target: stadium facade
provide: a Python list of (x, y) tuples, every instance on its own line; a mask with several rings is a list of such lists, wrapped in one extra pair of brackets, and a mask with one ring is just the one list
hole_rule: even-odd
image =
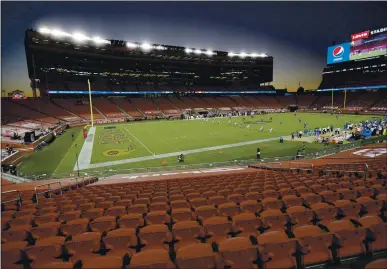
[(80, 34), (70, 34), (56, 30), (51, 30), (44, 28), (37, 31), (29, 29), (25, 33), (25, 46), (29, 77), (34, 93), (38, 88), (42, 95), (52, 92), (65, 91), (87, 91), (87, 79), (91, 79), (91, 87), (93, 91), (153, 92), (162, 91), (174, 92), (211, 91), (251, 91), (260, 89), (273, 81), (273, 57), (263, 54), (243, 52), (239, 53), (216, 51), (157, 44), (135, 43), (118, 40), (106, 40), (99, 38), (89, 38)]

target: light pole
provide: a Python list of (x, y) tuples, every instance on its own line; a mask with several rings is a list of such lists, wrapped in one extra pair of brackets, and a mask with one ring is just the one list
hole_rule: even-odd
[(76, 152), (76, 157), (77, 171), (78, 179), (80, 177), (79, 166), (78, 158), (79, 156), (78, 155), (77, 144), (75, 144)]

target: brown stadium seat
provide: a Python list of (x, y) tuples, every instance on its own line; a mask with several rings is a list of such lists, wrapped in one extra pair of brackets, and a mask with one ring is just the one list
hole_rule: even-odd
[(211, 245), (205, 243), (201, 244), (197, 244), (189, 245), (179, 248), (176, 253), (176, 263), (179, 269), (191, 269), (195, 268), (199, 269), (204, 268), (218, 268), (219, 262), (216, 255), (213, 251)]
[(93, 257), (82, 261), (82, 269), (121, 269), (123, 266), (123, 259), (120, 257), (116, 256), (110, 257), (112, 256), (96, 256), (98, 257)]
[(373, 189), (376, 196), (381, 194), (385, 194), (387, 193), (387, 189), (386, 187), (381, 185), (382, 184), (374, 184), (370, 186), (370, 189)]
[(285, 229), (285, 225), (286, 225), (288, 221), (288, 217), (285, 215), (279, 210), (265, 210), (260, 213), (262, 224), (262, 225), (265, 229), (269, 229), (271, 231), (276, 230), (280, 231), (284, 231)]
[(205, 232), (202, 226), (200, 226), (198, 222), (194, 221), (183, 221), (173, 225), (172, 230), (173, 235), (175, 240), (179, 241), (175, 243), (174, 244), (174, 250), (176, 251), (180, 248), (189, 245), (194, 244), (201, 243), (201, 239), (199, 238), (204, 238), (205, 236)]
[(182, 208), (191, 208), (191, 205), (186, 201), (188, 200), (174, 200), (172, 201), (171, 202), (171, 208), (172, 210)]
[(64, 224), (62, 224), (61, 229), (60, 227), (62, 233), (66, 236), (70, 236), (69, 235), (73, 236), (81, 234), (86, 232), (89, 224), (89, 219), (84, 218), (82, 219), (78, 219), (70, 221)]
[(78, 219), (81, 217), (82, 212), (79, 210), (72, 210), (74, 211), (70, 211), (62, 212), (62, 213), (58, 218), (59, 221), (62, 222), (66, 222)]
[(175, 269), (176, 267), (172, 261), (171, 260), (168, 251), (161, 249), (149, 249), (151, 250), (147, 250), (136, 253), (133, 256), (128, 267), (130, 269), (142, 269), (146, 268), (161, 269)]
[(202, 198), (195, 198), (191, 200), (189, 200), (190, 203), (193, 208), (197, 208), (203, 206), (209, 205), (209, 204), (206, 198), (200, 197)]
[(29, 226), (15, 226), (17, 227), (13, 227), (5, 231), (2, 231), (1, 236), (1, 241), (4, 242), (8, 242), (23, 241), (29, 238), (30, 232), (29, 232), (31, 227)]
[(285, 198), (283, 197), (291, 195), (295, 195), (297, 194), (296, 190), (289, 188), (283, 188), (279, 190), (279, 192), (282, 198)]
[(20, 216), (21, 217), (16, 216), (16, 217), (12, 219), (8, 222), (10, 227), (12, 228), (18, 226), (31, 226), (33, 221), (34, 217), (31, 213), (30, 215)]
[(263, 195), (261, 193), (257, 192), (249, 192), (245, 194), (245, 200), (254, 200), (256, 201), (261, 200), (263, 199)]
[(43, 207), (38, 210), (35, 214), (36, 216), (47, 215), (45, 214), (56, 213), (57, 211), (57, 207), (55, 206), (51, 206), (49, 207)]
[(16, 264), (15, 264), (23, 259), (24, 255), (25, 248), (27, 247), (28, 242), (24, 241), (16, 241), (14, 242), (9, 242), (1, 244), (1, 268), (7, 269), (10, 268), (18, 268), (22, 269), (24, 265)]
[(331, 191), (338, 191), (336, 190), (340, 189), (341, 186), (339, 184), (335, 183), (328, 183), (324, 186), (328, 187)]
[(244, 212), (251, 212), (253, 213), (262, 211), (262, 205), (255, 200), (247, 200), (240, 203), (241, 211)]
[(225, 203), (228, 203), (228, 201), (226, 197), (217, 195), (218, 196), (213, 196), (209, 198), (209, 203), (215, 206), (218, 206)]
[(255, 192), (262, 193), (264, 191), (263, 187), (256, 185), (255, 186), (253, 185), (249, 188), (249, 192)]
[(163, 202), (168, 203), (169, 201), (168, 196), (167, 198), (167, 194), (160, 196), (153, 196), (152, 199), (152, 203), (156, 203)]
[(194, 193), (190, 193), (186, 194), (186, 198), (191, 201), (192, 200), (200, 198), (205, 198), (203, 197), (202, 197), (200, 193), (196, 192), (192, 192)]
[(240, 207), (235, 203), (231, 203), (233, 202), (224, 204), (218, 206), (218, 211), (220, 216), (232, 217), (240, 213), (241, 213)]
[(232, 190), (228, 189), (222, 189), (218, 191), (218, 193), (221, 197), (222, 196), (226, 197), (232, 194)]
[(375, 260), (371, 262), (370, 262), (366, 265), (364, 269), (383, 269), (387, 268), (387, 259), (385, 258), (380, 258)]
[(127, 211), (129, 213), (137, 213), (144, 214), (148, 213), (148, 206), (145, 204), (134, 204), (130, 206)]
[(133, 204), (132, 200), (128, 199), (123, 199), (116, 201), (114, 204), (114, 206), (124, 206), (125, 208), (126, 209)]
[(212, 190), (208, 191), (203, 192), (202, 196), (208, 199), (212, 197), (218, 196), (218, 193)]
[(333, 256), (331, 250), (333, 243), (334, 238), (332, 233), (327, 233), (322, 232), (320, 228), (316, 226), (308, 225), (303, 225), (305, 226), (296, 227), (293, 232), (301, 247), (301, 252), (303, 255), (303, 264), (307, 266), (309, 265), (327, 263), (333, 261)]
[(172, 221), (175, 222), (185, 221), (196, 220), (197, 217), (195, 212), (194, 212), (189, 208), (180, 208), (172, 210), (171, 215)]
[(305, 225), (310, 225), (314, 224), (312, 223), (314, 216), (314, 212), (311, 210), (302, 206), (296, 206), (292, 207), (289, 207), (286, 211), (287, 215), (288, 214), (292, 224), (295, 227), (297, 227)]
[(332, 232), (335, 233), (339, 240), (340, 247), (338, 251), (339, 258), (343, 258), (366, 254), (366, 247), (364, 243), (366, 236), (366, 229), (361, 227), (356, 229), (351, 222), (347, 220), (338, 220), (327, 224), (327, 228)]
[(102, 201), (104, 202), (97, 203), (95, 207), (96, 208), (100, 208), (105, 210), (106, 209), (113, 207), (113, 204), (115, 204), (111, 201)]
[(319, 194), (309, 193), (305, 193), (300, 196), (303, 198), (304, 202), (307, 206), (309, 206), (313, 204), (321, 202), (322, 200), (321, 196)]
[(95, 203), (92, 203), (91, 202), (87, 203), (79, 204), (79, 210), (83, 211), (82, 212), (95, 208)]
[(160, 249), (169, 250), (169, 245), (168, 245), (172, 240), (172, 235), (167, 226), (162, 224), (156, 224), (154, 225), (150, 225), (140, 229), (138, 236), (140, 240), (140, 244), (144, 246), (142, 250), (155, 249)]
[(377, 200), (375, 200), (369, 197), (361, 197), (356, 199), (356, 202), (362, 206), (362, 211), (368, 212), (367, 213), (367, 215), (373, 215), (378, 216), (380, 215), (383, 204), (383, 201)]
[(357, 220), (359, 217), (359, 215), (361, 208), (360, 204), (351, 202), (352, 201), (346, 200), (338, 200), (334, 202), (334, 204), (338, 210), (338, 214), (340, 217), (340, 219), (345, 219), (347, 220), (352, 219)]
[(206, 219), (210, 217), (213, 217), (218, 215), (217, 209), (214, 206), (210, 205), (205, 205), (207, 206), (202, 206), (195, 209), (195, 211), (197, 215), (199, 220), (204, 221), (202, 220)]
[(169, 211), (170, 209), (169, 204), (168, 206), (167, 202), (152, 202), (149, 207), (149, 211)]
[(83, 212), (81, 217), (84, 218), (86, 218), (92, 220), (99, 217), (102, 217), (104, 213), (104, 209), (100, 208), (91, 208), (93, 209), (89, 209)]
[(186, 197), (184, 195), (180, 194), (173, 194), (175, 195), (170, 195), (169, 201), (170, 199), (171, 203), (173, 201), (182, 200), (186, 201)]
[(90, 227), (92, 232), (101, 232), (99, 233), (107, 232), (113, 230), (117, 227), (116, 218), (117, 217), (111, 216), (102, 216), (104, 217), (99, 217), (90, 222)]
[(279, 195), (279, 193), (277, 191), (273, 190), (265, 190), (263, 193), (263, 197), (264, 199), (269, 198), (274, 198), (278, 199)]
[(30, 246), (25, 249), (27, 255), (29, 260), (32, 260), (33, 265), (30, 267), (35, 268), (39, 268), (40, 264), (44, 264), (49, 263), (53, 261), (62, 254), (62, 249), (65, 242), (65, 237), (55, 236), (54, 237), (50, 237), (38, 240), (36, 242), (34, 246)]
[(110, 230), (104, 238), (102, 239), (105, 244), (105, 248), (110, 251), (106, 254), (109, 256), (115, 256), (122, 257), (127, 254), (131, 257), (135, 252), (133, 248), (137, 246), (136, 230), (131, 228), (122, 228), (111, 231)]
[(282, 201), (277, 199), (278, 198), (274, 198), (268, 197), (270, 198), (264, 198), (262, 201), (263, 209), (266, 210), (270, 210), (275, 209), (273, 210), (278, 210), (282, 209), (283, 205), (283, 203)]
[(112, 202), (114, 203), (112, 204), (114, 204), (122, 198), (119, 196), (115, 196), (117, 195), (110, 197), (108, 200)]
[(101, 233), (95, 232), (88, 232), (90, 233), (85, 233), (73, 236), (71, 241), (66, 241), (65, 246), (71, 256), (70, 261), (74, 262), (80, 260), (88, 259), (92, 258), (97, 255), (93, 253), (100, 250), (100, 245)]
[(211, 237), (206, 240), (210, 243), (214, 242), (218, 244), (223, 240), (228, 238), (230, 233), (232, 232), (232, 223), (225, 217), (221, 217), (217, 216), (215, 217), (208, 218), (204, 220), (203, 221), (203, 227), (205, 228), (206, 232), (207, 235)]
[(341, 199), (346, 200), (353, 200), (357, 198), (358, 196), (358, 192), (355, 190), (354, 190), (347, 188), (339, 188), (341, 189), (337, 189), (337, 193), (341, 194)]
[(145, 217), (145, 220), (147, 224), (147, 225), (158, 224), (167, 224), (171, 223), (171, 218), (169, 214), (165, 211), (151, 211), (153, 212), (149, 212)]
[(379, 217), (375, 216), (367, 216), (363, 217), (358, 220), (361, 224), (364, 227), (369, 229), (371, 233), (371, 241), (370, 247), (372, 252), (378, 251), (387, 250), (387, 223), (384, 223)]
[(245, 195), (248, 191), (248, 189), (247, 188), (239, 187), (237, 189), (236, 187), (233, 191), (233, 193), (238, 194)]
[(359, 195), (359, 197), (370, 197), (374, 195), (374, 190), (370, 188), (367, 188), (363, 186), (357, 186), (359, 187), (355, 187), (354, 190), (358, 191)]
[(333, 207), (326, 203), (317, 203), (311, 205), (311, 209), (315, 212), (316, 216), (318, 219), (319, 224), (325, 225), (325, 226), (332, 221), (335, 220), (335, 217), (337, 213), (337, 209)]
[(118, 217), (126, 214), (126, 210), (125, 206), (113, 206), (105, 210), (104, 215), (107, 216), (111, 216)]
[(261, 220), (253, 213), (248, 212), (246, 213), (242, 213), (237, 215), (233, 217), (233, 230), (236, 234), (237, 232), (237, 237), (248, 237), (253, 236), (257, 237), (259, 234), (258, 228), (262, 227), (261, 226)]
[(77, 210), (77, 206), (73, 204), (69, 204), (67, 205), (57, 205), (59, 209), (59, 212), (63, 214), (64, 213), (66, 212), (73, 211)]
[(258, 252), (256, 247), (252, 245), (251, 241), (247, 238), (241, 237), (237, 237), (235, 238), (230, 238), (222, 241), (219, 245), (219, 252), (221, 257), (223, 261), (223, 264), (229, 268), (236, 268), (245, 269), (249, 268), (254, 269), (252, 268), (258, 269), (257, 265), (252, 263), (258, 259)]
[(283, 202), (287, 208), (295, 206), (302, 206), (303, 204), (303, 202), (301, 198), (296, 196), (297, 195), (285, 195), (287, 196), (283, 196), (282, 199)]
[(330, 203), (334, 203), (335, 201), (340, 199), (340, 194), (332, 191), (327, 190), (325, 191), (320, 192), (321, 197), (322, 197), (324, 202)]
[(262, 234), (258, 237), (258, 247), (260, 258), (264, 263), (264, 268), (270, 268), (274, 269), (279, 268), (296, 268), (297, 266), (296, 258), (293, 256), (296, 251), (296, 241), (289, 239), (285, 233), (280, 231), (270, 231)]
[(244, 201), (245, 200), (245, 196), (241, 194), (235, 193), (228, 195), (227, 199), (229, 202), (240, 203)]
[(311, 193), (311, 190), (307, 187), (303, 185), (301, 186), (295, 187), (295, 191), (301, 196), (304, 194), (309, 193)]
[[(144, 198), (139, 198), (135, 200), (134, 200), (133, 204), (136, 205), (146, 205), (150, 204), (150, 198), (145, 198), (145, 195)], [(150, 196), (148, 195), (147, 195), (148, 197)]]
[(30, 231), (33, 238), (37, 240), (44, 238), (55, 236), (58, 234), (59, 230), (61, 224), (58, 222), (47, 222), (49, 223), (42, 224), (37, 227), (34, 228)]
[(136, 228), (144, 226), (144, 220), (142, 214), (136, 213), (130, 213), (120, 217), (120, 218), (118, 221), (120, 228), (132, 228), (136, 229)]

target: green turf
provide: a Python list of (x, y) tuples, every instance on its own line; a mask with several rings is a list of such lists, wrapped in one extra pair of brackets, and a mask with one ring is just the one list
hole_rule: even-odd
[[(271, 114), (263, 116), (257, 116), (253, 119), (246, 117), (246, 121), (251, 127), (250, 131), (243, 127), (238, 127), (228, 124), (228, 119), (211, 119), (207, 122), (196, 120), (189, 121), (185, 120), (167, 121), (147, 121), (135, 123), (115, 124), (116, 129), (104, 129), (112, 125), (97, 126), (92, 155), (91, 163), (98, 163), (168, 153), (255, 140), (283, 136), (289, 136), (291, 132), (303, 130), (303, 124), (298, 123), (299, 118), (308, 123), (308, 128), (329, 126), (331, 124), (342, 129), (345, 122), (358, 122), (373, 117), (365, 115), (342, 115), (336, 120), (336, 115), (308, 113), (298, 113), (296, 117), (292, 112), (284, 114)], [(51, 145), (25, 159), (18, 171), (34, 173), (71, 173), (74, 167), (76, 159), (75, 155), (77, 150), (79, 152), (83, 142), (82, 131), (80, 127), (68, 131)], [(277, 141), (267, 142), (225, 149), (220, 151), (209, 151), (186, 155), (184, 164), (191, 164), (220, 162), (244, 159), (252, 159), (256, 157), (256, 148), (261, 147), (262, 158), (288, 156), (294, 156), (300, 147), (300, 142), (286, 141), (282, 144)], [(125, 169), (160, 166), (162, 161), (166, 161), (168, 166), (177, 165), (176, 156), (169, 158), (145, 161), (100, 168), (92, 170)], [(315, 152), (324, 149), (321, 144), (307, 143), (306, 149), (307, 153)], [(71, 136), (72, 132), (78, 133), (76, 141), (72, 141)], [(233, 122), (241, 122), (243, 118), (232, 118)], [(271, 127), (275, 129), (271, 133), (267, 132)], [(265, 120), (264, 124), (258, 123), (261, 119)], [(263, 124), (264, 132), (259, 130)], [(271, 123), (269, 117), (273, 117), (273, 121)], [(75, 144), (79, 144), (76, 149)]]

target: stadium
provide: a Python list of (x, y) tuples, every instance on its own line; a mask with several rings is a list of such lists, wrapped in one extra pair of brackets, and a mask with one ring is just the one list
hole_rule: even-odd
[(238, 52), (145, 43), (128, 40), (109, 40), (47, 27), (25, 30), (24, 43), (29, 78), (34, 97), (28, 98), (17, 92), (1, 100), (2, 172), (2, 268), (338, 268), (385, 268), (387, 248), (387, 79), (386, 26), (352, 35), (349, 42), (329, 47), (320, 85), (317, 90), (292, 92), (272, 86), (275, 58), (264, 52)]

